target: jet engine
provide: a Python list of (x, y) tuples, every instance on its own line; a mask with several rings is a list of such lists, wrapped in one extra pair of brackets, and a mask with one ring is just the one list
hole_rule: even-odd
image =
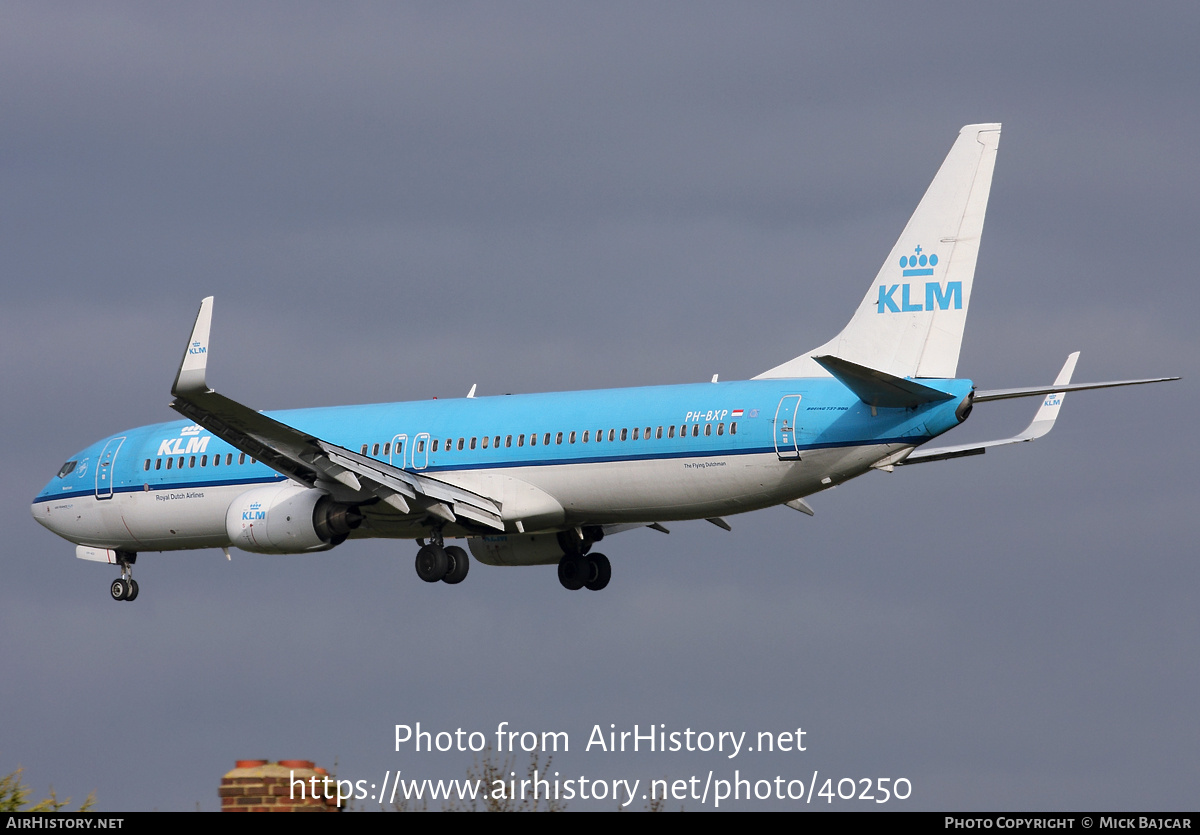
[(289, 483), (249, 489), (231, 503), (226, 516), (226, 531), (233, 545), (243, 550), (258, 553), (284, 554), (326, 550), (344, 541), (350, 532), (360, 525), (363, 517), (356, 507), (334, 501), (330, 495), (320, 490)]

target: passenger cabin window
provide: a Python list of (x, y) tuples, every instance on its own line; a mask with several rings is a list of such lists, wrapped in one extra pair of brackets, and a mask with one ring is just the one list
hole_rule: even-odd
[(155, 464), (155, 470), (161, 470), (162, 466), (162, 458), (157, 458)]
[(498, 435), (494, 437), (493, 446), (495, 448), (500, 448), (501, 436)]
[(675, 429), (674, 425), (668, 426), (668, 439), (673, 439), (675, 436)]
[(363, 444), (361, 448), (361, 454), (363, 455), (367, 455), (368, 451), (368, 444)]
[[(417, 446), (417, 452), (422, 454), (425, 450), (425, 440), (419, 440)], [(402, 444), (401, 446), (401, 453), (402, 451)], [(436, 444), (436, 440), (434, 443)]]
[(169, 470), (173, 468), (173, 464), (174, 460), (173, 458), (168, 458), (167, 461), (167, 469)]
[(717, 427), (717, 432), (718, 436), (724, 435), (724, 423), (719, 423)]
[(549, 445), (550, 443), (551, 434), (547, 432), (544, 436), (543, 443), (545, 445)]
[[(240, 465), (244, 465), (246, 456), (244, 452), (239, 454), (238, 463)], [(364, 455), (365, 453), (365, 445), (364, 447)]]
[(563, 432), (557, 432), (555, 444), (561, 445), (563, 440)]
[(477, 438), (473, 436), (470, 440), (469, 448), (473, 451), (476, 447)]
[(608, 433), (608, 440), (612, 443), (615, 439), (615, 429), (610, 429)]
[(457, 449), (460, 451), (464, 449), (465, 443), (465, 439), (460, 437), (457, 443)]
[(699, 437), (699, 424), (695, 424), (692, 428), (692, 437)]
[(737, 423), (732, 421), (730, 428), (730, 434), (733, 435), (737, 434)]
[(505, 441), (505, 447), (508, 448), (512, 446), (512, 436), (507, 434)]
[(482, 439), (482, 448), (486, 450), (489, 446), (489, 440), (490, 440), (488, 436), (484, 436)]
[(571, 431), (569, 437), (569, 444), (576, 444), (576, 431)]
[(661, 439), (663, 435), (663, 430), (662, 426), (657, 427), (655, 438), (657, 439)]
[(635, 427), (633, 431), (633, 440), (638, 440), (639, 438), (639, 428)]
[(380, 445), (377, 443), (375, 443), (372, 448), (372, 456), (378, 456), (380, 449)]
[(524, 446), (525, 438), (525, 434), (519, 434), (518, 439), (517, 446), (520, 447)]
[(390, 450), (391, 444), (388, 442), (384, 444), (383, 451), (383, 456), (387, 456), (390, 454)]
[(530, 435), (530, 446), (537, 446), (537, 436), (535, 432)]
[(149, 471), (150, 467), (150, 459), (146, 459), (145, 462), (144, 466), (144, 470)]

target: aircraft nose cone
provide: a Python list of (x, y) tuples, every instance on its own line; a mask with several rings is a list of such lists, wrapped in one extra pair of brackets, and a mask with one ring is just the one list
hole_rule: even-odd
[(44, 527), (54, 531), (54, 527), (50, 515), (50, 508), (48, 503), (36, 503), (31, 504), (31, 512), (36, 521)]

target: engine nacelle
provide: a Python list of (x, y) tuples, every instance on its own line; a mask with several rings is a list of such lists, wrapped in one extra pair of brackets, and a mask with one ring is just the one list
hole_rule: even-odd
[(233, 545), (243, 550), (258, 553), (283, 554), (325, 550), (343, 542), (351, 531), (362, 523), (361, 513), (355, 507), (335, 502), (326, 492), (290, 483), (254, 488), (242, 494), (230, 505), (226, 517), (226, 531)]

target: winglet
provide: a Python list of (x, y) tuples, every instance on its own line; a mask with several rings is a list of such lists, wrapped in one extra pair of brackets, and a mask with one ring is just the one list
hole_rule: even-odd
[[(1050, 431), (1053, 427), (1065, 396), (1065, 392), (1055, 392), (1047, 395), (1045, 399), (1029, 425), (1020, 435), (1022, 439), (1031, 440), (1042, 437)], [(1080, 352), (1076, 351), (1070, 354), (1054, 382), (1055, 386), (1069, 384), (1075, 368)]]
[(203, 299), (172, 389), (172, 394), (176, 396), (200, 393), (208, 391), (206, 380), (206, 366), (212, 313), (213, 297), (209, 296)]

